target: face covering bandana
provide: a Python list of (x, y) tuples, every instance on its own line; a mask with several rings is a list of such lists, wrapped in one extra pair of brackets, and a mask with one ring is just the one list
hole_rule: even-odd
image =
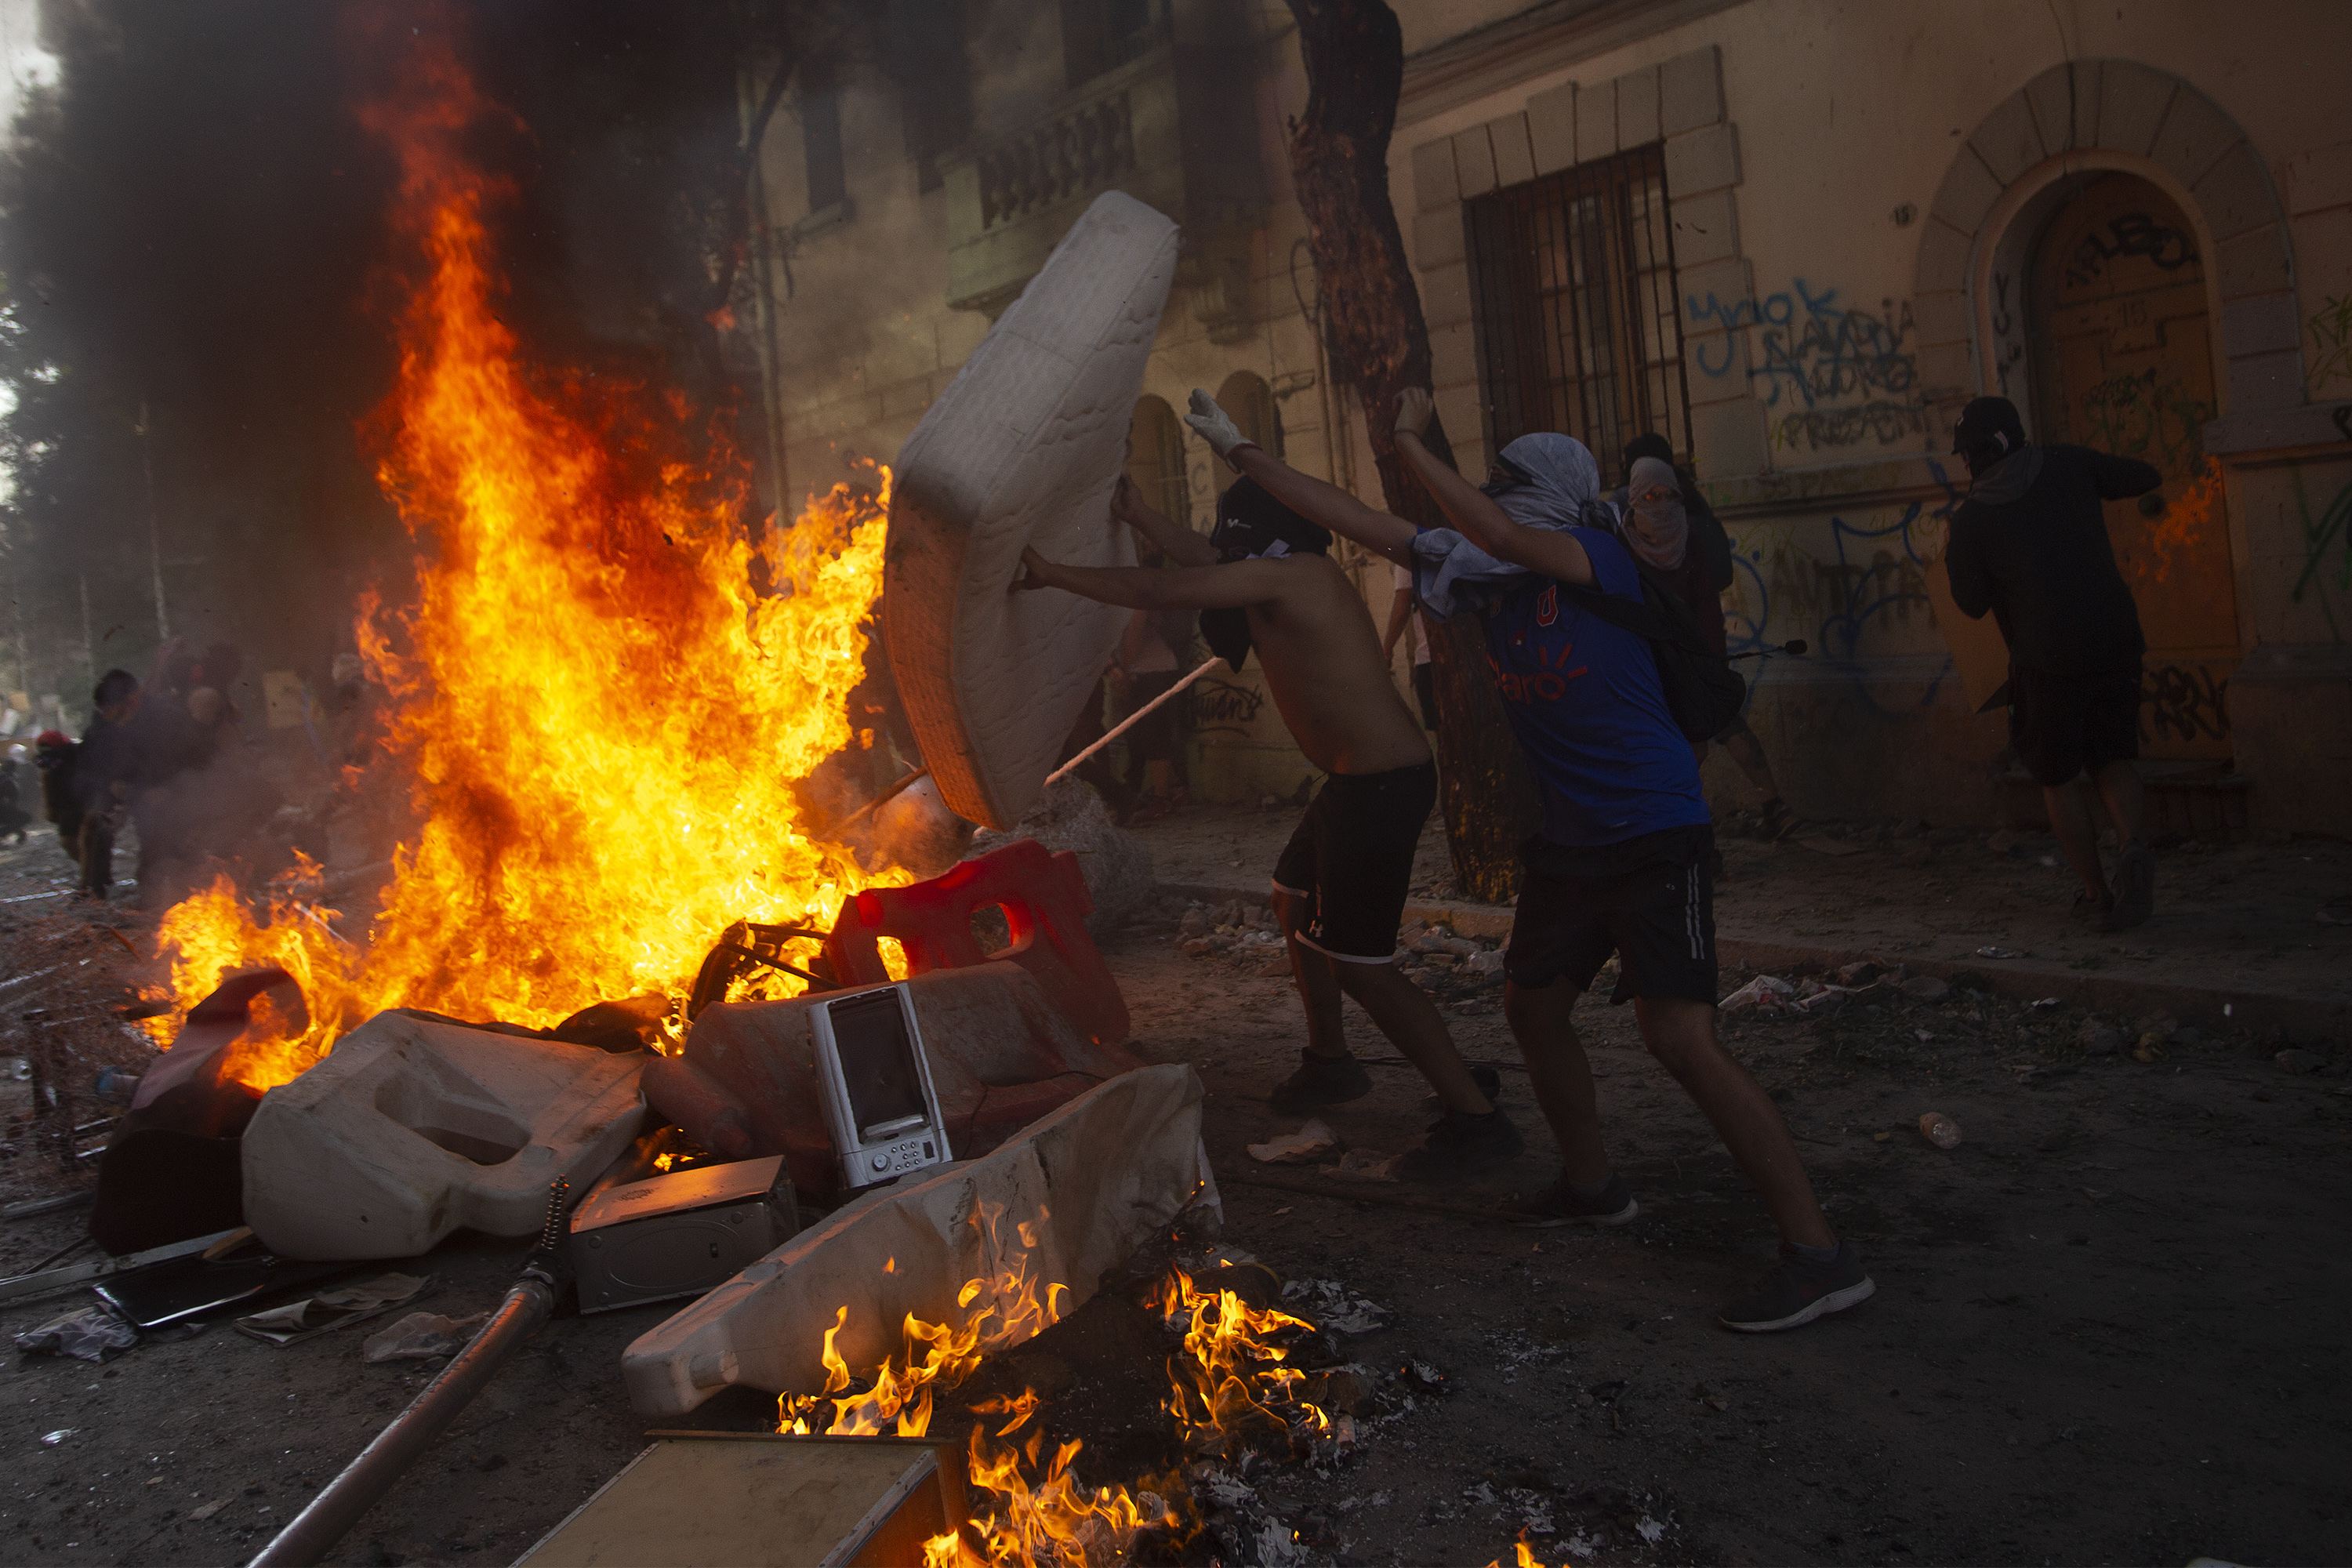
[(1623, 520), (1622, 537), (1629, 549), (1646, 564), (1665, 572), (1681, 568), (1685, 556), (1689, 526), (1677, 475), (1670, 464), (1644, 456), (1633, 464), (1628, 487), (1629, 508)]

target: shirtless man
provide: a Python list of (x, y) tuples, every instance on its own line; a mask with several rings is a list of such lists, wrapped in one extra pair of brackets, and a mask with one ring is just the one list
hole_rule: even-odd
[(1399, 1172), (1415, 1180), (1465, 1175), (1510, 1159), (1522, 1146), (1515, 1128), (1491, 1102), (1492, 1069), (1482, 1086), (1461, 1058), (1434, 1005), (1392, 963), (1418, 837), (1435, 802), (1435, 768), (1420, 727), (1394, 690), (1370, 615), (1353, 584), (1326, 555), (1331, 537), (1244, 478), (1222, 496), (1215, 531), (1206, 540), (1147, 506), (1132, 482), (1121, 479), (1113, 510), (1167, 552), (1170, 568), (1096, 569), (1060, 565), (1027, 550), (1020, 589), (1056, 588), (1131, 609), (1200, 608), (1206, 640), (1236, 668), (1255, 645), (1277, 708), (1307, 760), (1329, 774), (1276, 865), (1274, 910), (1284, 931), (1308, 1028), (1300, 1068), (1269, 1097), (1276, 1110), (1293, 1115), (1359, 1099), (1370, 1089), (1370, 1075), (1347, 1051), (1340, 1014), (1340, 994), (1351, 996), (1436, 1091), (1444, 1111), (1423, 1146), (1407, 1153)]

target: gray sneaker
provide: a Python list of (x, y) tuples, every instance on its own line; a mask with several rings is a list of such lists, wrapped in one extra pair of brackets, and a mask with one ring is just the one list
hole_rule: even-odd
[(1564, 1173), (1547, 1187), (1532, 1194), (1515, 1197), (1501, 1205), (1522, 1227), (1551, 1227), (1579, 1223), (1612, 1226), (1627, 1224), (1639, 1215), (1639, 1205), (1621, 1174), (1612, 1172), (1601, 1192), (1591, 1197), (1580, 1196), (1571, 1188)]
[(1861, 1266), (1858, 1251), (1850, 1241), (1841, 1241), (1835, 1258), (1827, 1263), (1813, 1263), (1784, 1242), (1780, 1248), (1781, 1262), (1753, 1291), (1727, 1305), (1717, 1317), (1725, 1327), (1746, 1332), (1766, 1332), (1795, 1328), (1827, 1314), (1841, 1311), (1874, 1295), (1875, 1286)]

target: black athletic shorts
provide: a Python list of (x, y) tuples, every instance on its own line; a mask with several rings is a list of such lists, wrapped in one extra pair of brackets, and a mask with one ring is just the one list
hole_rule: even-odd
[(2044, 787), (2068, 784), (2087, 769), (2095, 772), (2108, 763), (2137, 757), (2141, 677), (2137, 667), (2085, 676), (2062, 676), (2020, 668), (2011, 668), (2010, 720), (2012, 747), (2024, 768)]
[(1621, 959), (1621, 975), (1611, 1000), (1613, 1005), (1636, 997), (1716, 1002), (1717, 966), (1712, 909), (1712, 827), (1695, 826), (1657, 831), (1614, 845), (1573, 848), (1534, 837), (1522, 845), (1523, 879), (1506, 957), (1506, 977), (1520, 987), (1538, 990), (1564, 978), (1580, 993), (1588, 987), (1613, 951)]
[(1310, 900), (1298, 930), (1300, 941), (1335, 959), (1381, 964), (1392, 961), (1419, 837), (1435, 803), (1437, 780), (1433, 763), (1372, 774), (1331, 774), (1312, 800), (1274, 869), (1274, 888)]

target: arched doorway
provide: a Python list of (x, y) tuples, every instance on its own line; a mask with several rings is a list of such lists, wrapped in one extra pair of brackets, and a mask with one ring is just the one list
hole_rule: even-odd
[(1191, 509), (1184, 446), (1184, 430), (1172, 408), (1165, 400), (1148, 393), (1136, 404), (1131, 421), (1127, 473), (1141, 491), (1146, 501), (1181, 526), (1191, 527)]
[(1266, 380), (1254, 373), (1243, 369), (1229, 375), (1218, 389), (1217, 401), (1246, 437), (1277, 458), (1284, 457), (1283, 432), (1276, 401)]
[(2152, 182), (2118, 171), (2084, 182), (2049, 219), (2034, 248), (2026, 289), (2032, 416), (2040, 440), (2084, 446), (2148, 462), (2165, 478), (2157, 493), (2106, 505), (2106, 521), (2119, 565), (2135, 595), (2147, 642), (2141, 725), (2142, 754), (2153, 758), (2220, 758), (2231, 752), (2223, 691), (2240, 652), (2227, 517), (2219, 468), (2202, 450), (2201, 429), (2218, 412), (2205, 267), (2194, 229), (2173, 201)]

